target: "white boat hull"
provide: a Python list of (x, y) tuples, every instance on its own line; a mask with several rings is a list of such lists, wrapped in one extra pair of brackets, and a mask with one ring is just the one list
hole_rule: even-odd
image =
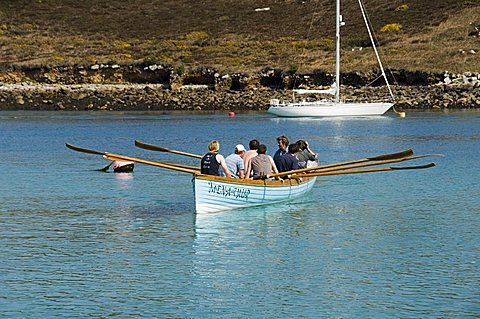
[(318, 102), (308, 102), (273, 104), (270, 107), (267, 112), (280, 117), (323, 117), (358, 116), (369, 116), (382, 115), (390, 109), (393, 105), (393, 103), (383, 103), (379, 102), (373, 103), (345, 103), (325, 102), (322, 101)]
[(285, 201), (295, 198), (304, 194), (311, 190), (315, 182), (316, 178), (309, 178), (302, 182), (294, 180), (285, 180), (283, 183), (279, 181), (259, 181), (231, 179), (223, 177), (196, 175), (193, 180), (194, 193), (195, 197), (196, 213), (201, 214), (230, 210), (240, 208), (262, 205)]

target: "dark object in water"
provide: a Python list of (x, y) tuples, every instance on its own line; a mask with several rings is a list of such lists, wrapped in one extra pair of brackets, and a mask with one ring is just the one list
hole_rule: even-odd
[(132, 162), (126, 162), (114, 161), (112, 168), (115, 173), (122, 173), (133, 172), (134, 167), (134, 163)]

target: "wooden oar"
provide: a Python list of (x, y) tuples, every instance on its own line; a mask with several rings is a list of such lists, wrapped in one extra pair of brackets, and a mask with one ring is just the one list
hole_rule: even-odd
[(71, 149), (75, 151), (86, 153), (94, 154), (99, 155), (103, 155), (107, 152), (102, 152), (90, 149), (80, 147), (67, 143), (65, 143), (66, 147)]
[[(310, 173), (336, 171), (364, 167), (382, 165), (400, 162), (416, 159), (428, 157), (433, 156), (446, 156), (442, 154), (426, 154), (424, 155), (413, 156), (407, 157), (403, 157), (403, 158), (387, 160), (370, 162), (358, 164), (348, 165), (343, 165), (343, 166), (327, 168), (314, 170), (310, 171)], [(305, 174), (309, 174), (309, 172), (308, 172)], [(298, 174), (300, 176), (301, 174), (302, 173)]]
[(196, 174), (200, 173), (200, 170), (196, 169), (195, 170), (181, 167), (175, 164), (168, 164), (163, 162), (153, 161), (148, 160), (139, 158), (131, 157), (118, 154), (108, 153), (106, 153), (103, 157), (110, 160), (131, 161), (148, 165), (160, 167), (164, 168), (183, 172), (187, 173)]
[(162, 162), (151, 161), (143, 159), (105, 152), (102, 152), (90, 149), (80, 147), (67, 143), (66, 142), (66, 146), (71, 149), (77, 151), (91, 154), (100, 155), (107, 159), (115, 161), (115, 160), (126, 161), (131, 161), (144, 164), (161, 167), (178, 171), (195, 174), (199, 173), (200, 170), (198, 168), (190, 166), (178, 164), (174, 164)]
[(175, 150), (170, 149), (155, 145), (142, 142), (138, 140), (135, 140), (135, 146), (145, 149), (156, 151), (173, 153), (201, 159), (204, 156), (200, 155), (186, 152)]
[(373, 157), (364, 158), (350, 161), (333, 163), (329, 164), (321, 165), (314, 167), (300, 169), (279, 173), (271, 174), (270, 177), (276, 177), (306, 172), (335, 167), (353, 164), (372, 161), (380, 161), (407, 157), (413, 155), (413, 149), (408, 149), (397, 153), (385, 154)]
[(377, 172), (397, 170), (423, 169), (433, 167), (435, 166), (435, 163), (427, 163), (429, 164), (415, 166), (411, 166), (389, 167), (384, 167), (367, 169), (353, 170), (337, 170), (325, 172), (321, 171), (322, 172), (317, 172), (294, 175), (294, 177), (313, 177), (333, 175), (350, 174), (362, 173)]

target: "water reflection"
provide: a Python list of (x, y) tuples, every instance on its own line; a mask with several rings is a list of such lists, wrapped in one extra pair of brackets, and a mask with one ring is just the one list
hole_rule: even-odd
[(114, 173), (115, 178), (117, 182), (118, 187), (123, 190), (128, 189), (132, 187), (132, 183), (134, 176), (134, 174), (132, 173)]

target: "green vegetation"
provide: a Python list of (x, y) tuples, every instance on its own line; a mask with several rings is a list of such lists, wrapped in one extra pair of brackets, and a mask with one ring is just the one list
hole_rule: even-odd
[(408, 4), (402, 4), (395, 8), (395, 11), (407, 11), (409, 8)]
[[(183, 73), (192, 68), (206, 66), (229, 72), (253, 72), (268, 68), (280, 68), (288, 72), (299, 72), (317, 69), (331, 72), (334, 68), (335, 40), (334, 20), (335, 4), (330, 0), (285, 1), (272, 3), (270, 11), (256, 12), (258, 0), (241, 0), (234, 2), (207, 0), (194, 4), (186, 0), (139, 0), (128, 2), (113, 0), (83, 0), (72, 6), (65, 0), (32, 1), (16, 0), (2, 6), (0, 20), (0, 43), (2, 50), (0, 64), (53, 65), (102, 63), (111, 62), (123, 63), (142, 62), (147, 64), (166, 63), (173, 65), (176, 73)], [(420, 0), (410, 3), (373, 0), (366, 3), (373, 30), (381, 31), (376, 34), (384, 60), (390, 68), (442, 72), (446, 70), (451, 72), (480, 71), (480, 39), (467, 36), (473, 25), (480, 25), (480, 2), (469, 0)], [(342, 12), (346, 24), (342, 29), (342, 55), (345, 61), (342, 67), (348, 71), (367, 71), (377, 68), (356, 0), (344, 0)], [(312, 7), (319, 8), (313, 16)]]

